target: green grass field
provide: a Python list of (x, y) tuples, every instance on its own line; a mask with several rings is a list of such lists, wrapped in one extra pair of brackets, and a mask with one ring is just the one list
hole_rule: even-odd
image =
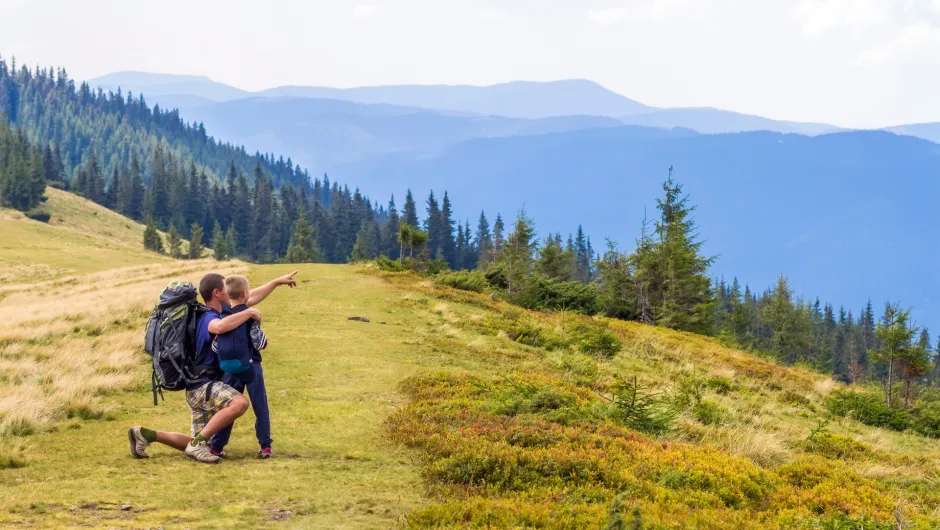
[[(238, 424), (229, 451), (233, 457), (219, 466), (196, 465), (171, 449), (155, 447), (150, 460), (136, 461), (129, 456), (125, 432), (128, 426), (138, 423), (166, 430), (188, 432), (188, 409), (180, 394), (168, 394), (167, 401), (154, 408), (143, 378), (139, 389), (111, 394), (115, 409), (106, 421), (66, 421), (55, 431), (27, 437), (26, 468), (0, 470), (0, 524), (38, 526), (159, 526), (256, 528), (281, 521), (292, 527), (329, 528), (393, 528), (405, 513), (421, 501), (419, 472), (407, 453), (385, 441), (383, 423), (389, 412), (403, 404), (395, 385), (416, 370), (416, 366), (435, 362), (408, 346), (413, 329), (423, 324), (413, 315), (396, 310), (395, 291), (378, 279), (357, 275), (351, 267), (301, 266), (298, 289), (277, 291), (261, 306), (271, 343), (264, 363), (273, 418), (276, 458), (265, 462), (252, 457), (257, 450), (250, 413)], [(253, 284), (287, 271), (287, 267), (252, 267), (249, 277)], [(370, 324), (346, 320), (350, 316), (369, 316)], [(121, 504), (134, 507), (121, 512)]]
[[(126, 429), (135, 424), (187, 433), (190, 414), (181, 394), (171, 393), (156, 407), (150, 402), (148, 361), (140, 346), (145, 318), (161, 286), (173, 277), (195, 280), (207, 271), (245, 272), (254, 286), (295, 268), (288, 265), (250, 266), (239, 262), (173, 261), (139, 250), (139, 227), (68, 194), (50, 193), (54, 222), (44, 226), (0, 210), (0, 247), (18, 249), (9, 264), (50, 274), (18, 275), (0, 282), (0, 319), (12, 324), (0, 330), (0, 528), (102, 527), (121, 528), (630, 528), (698, 528), (913, 529), (940, 528), (940, 442), (827, 416), (825, 401), (841, 385), (820, 374), (773, 364), (705, 337), (605, 319), (526, 311), (480, 294), (457, 291), (409, 274), (382, 273), (366, 265), (301, 265), (296, 289), (280, 288), (260, 306), (270, 343), (264, 363), (272, 416), (275, 459), (257, 460), (251, 411), (237, 423), (227, 461), (215, 466), (200, 465), (165, 447), (153, 446), (149, 460), (133, 460), (127, 448)], [(686, 402), (667, 430), (644, 435), (627, 427), (611, 401), (618, 381), (635, 376), (649, 392), (675, 403)], [(620, 344), (606, 355), (588, 352), (584, 337), (614, 335)], [(60, 217), (82, 223), (82, 239), (71, 225), (54, 223)], [(60, 248), (70, 248), (74, 259), (61, 256)]]

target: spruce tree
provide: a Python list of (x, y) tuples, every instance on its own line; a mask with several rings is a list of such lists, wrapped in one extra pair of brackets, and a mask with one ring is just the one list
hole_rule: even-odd
[(163, 253), (163, 246), (161, 238), (158, 232), (153, 219), (149, 218), (147, 220), (143, 238), (143, 244), (145, 249), (159, 253)]
[(416, 205), (410, 189), (407, 189), (406, 200), (403, 212), (402, 221), (407, 224), (413, 227), (418, 227), (418, 220), (416, 210)]
[(234, 222), (228, 228), (225, 234), (225, 243), (226, 257), (231, 258), (236, 257), (238, 254), (237, 248), (238, 242), (238, 236)]
[(182, 239), (179, 233), (171, 222), (168, 233), (168, 243), (170, 256), (176, 259), (180, 259), (183, 257), (182, 246)]
[(440, 247), (441, 253), (451, 269), (456, 269), (460, 268), (460, 263), (457, 256), (455, 234), (455, 222), (453, 218), (452, 206), (447, 192), (445, 191), (441, 206), (440, 222), (439, 226), (440, 232)]
[(214, 225), (213, 233), (211, 241), (211, 245), (213, 250), (213, 254), (216, 260), (222, 261), (228, 258), (228, 251), (226, 238), (222, 231), (220, 223), (217, 220)]
[(204, 235), (202, 226), (197, 222), (193, 222), (190, 228), (190, 236), (188, 258), (191, 259), (201, 259), (204, 246), (202, 242)]
[(316, 240), (313, 227), (306, 219), (306, 215), (302, 213), (294, 224), (292, 236), (288, 248), (286, 256), (286, 261), (290, 263), (312, 263), (317, 261), (320, 254), (315, 242)]
[(388, 217), (383, 229), (383, 252), (391, 259), (398, 259), (400, 255), (400, 246), (398, 240), (398, 233), (401, 222), (395, 204), (394, 195), (392, 195), (389, 202), (387, 211)]
[(875, 335), (880, 345), (879, 349), (870, 351), (869, 354), (874, 361), (887, 366), (887, 375), (885, 389), (886, 405), (893, 406), (893, 386), (898, 362), (909, 358), (913, 358), (921, 352), (912, 355), (912, 341), (918, 330), (910, 326), (910, 311), (901, 310), (899, 304), (887, 303), (882, 321), (876, 325)]
[(481, 211), (475, 236), (475, 244), (477, 252), (477, 260), (481, 268), (485, 269), (488, 264), (492, 262), (494, 258), (493, 251), (493, 238), (490, 229), (489, 224), (484, 211)]
[(670, 168), (668, 180), (663, 184), (664, 196), (656, 202), (661, 215), (655, 228), (658, 239), (655, 252), (661, 268), (662, 280), (662, 301), (656, 316), (657, 324), (676, 329), (705, 333), (710, 329), (711, 312), (709, 306), (711, 300), (710, 281), (706, 273), (715, 258), (701, 256), (702, 241), (698, 240), (695, 223), (691, 216), (695, 208), (688, 205), (688, 196), (682, 194), (682, 186), (673, 181)]
[(518, 213), (513, 232), (509, 236), (504, 248), (498, 257), (498, 262), (505, 267), (507, 290), (510, 295), (514, 294), (522, 289), (525, 280), (532, 271), (533, 255), (536, 245), (534, 225), (524, 209)]
[(500, 253), (505, 242), (504, 235), (505, 226), (500, 214), (498, 212), (493, 227), (493, 257), (490, 261), (497, 261)]

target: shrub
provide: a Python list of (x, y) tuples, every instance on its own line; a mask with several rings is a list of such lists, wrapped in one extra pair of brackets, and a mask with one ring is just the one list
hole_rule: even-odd
[(727, 417), (727, 412), (715, 402), (707, 400), (702, 400), (692, 408), (692, 412), (695, 418), (704, 425), (715, 425), (721, 423)]
[(807, 406), (810, 404), (810, 400), (803, 395), (791, 390), (786, 390), (779, 395), (778, 399), (780, 402), (796, 406)]
[(890, 407), (883, 402), (880, 396), (867, 393), (844, 390), (838, 390), (826, 401), (827, 408), (833, 414), (839, 416), (849, 416), (867, 425), (878, 427), (883, 427), (899, 431), (903, 431), (911, 426), (912, 418), (908, 412)]
[(552, 329), (540, 325), (536, 322), (531, 320), (519, 320), (515, 321), (509, 321), (509, 325), (502, 329), (510, 339), (516, 342), (530, 346), (544, 348), (550, 350), (563, 348), (567, 346), (567, 342), (557, 335)]
[(527, 277), (525, 287), (511, 298), (513, 302), (528, 309), (553, 311), (558, 310), (566, 310), (589, 315), (593, 315), (599, 312), (600, 305), (597, 288), (592, 284), (583, 284), (579, 282), (559, 282), (539, 274), (534, 274)]
[(434, 259), (430, 260), (426, 263), (427, 273), (431, 275), (436, 275), (448, 270), (450, 269), (446, 261), (442, 259)]
[(580, 352), (586, 354), (593, 355), (609, 359), (615, 356), (622, 348), (622, 344), (618, 337), (613, 333), (602, 327), (596, 326), (580, 326), (572, 332), (574, 343)]
[(702, 393), (703, 389), (706, 385), (702, 380), (692, 377), (681, 379), (673, 397), (673, 401), (677, 407), (685, 408), (699, 404), (703, 397)]
[(485, 277), (488, 283), (494, 287), (500, 289), (504, 289), (508, 288), (508, 279), (507, 281), (505, 270), (502, 264), (491, 264), (487, 269), (485, 273)]
[(51, 216), (49, 212), (39, 209), (31, 209), (24, 214), (30, 219), (46, 223), (50, 220)]
[(725, 395), (735, 389), (734, 383), (728, 378), (720, 376), (715, 376), (708, 379), (704, 384), (707, 388), (720, 395)]
[(379, 269), (391, 272), (404, 272), (409, 270), (408, 266), (396, 260), (392, 260), (384, 255), (380, 255), (375, 261), (375, 262)]
[(489, 286), (485, 275), (479, 271), (456, 271), (452, 272), (448, 271), (439, 274), (435, 277), (435, 281), (440, 284), (463, 290), (481, 293), (485, 291)]
[(613, 411), (612, 415), (614, 419), (623, 425), (635, 430), (645, 433), (655, 435), (664, 433), (670, 429), (676, 416), (674, 411), (659, 395), (647, 392), (641, 388), (636, 377), (631, 379), (620, 381), (614, 387)]
[(925, 403), (915, 411), (912, 427), (914, 431), (924, 436), (935, 438), (940, 438), (940, 402), (933, 401)]
[(853, 439), (841, 436), (828, 432), (822, 432), (809, 438), (801, 443), (801, 446), (805, 451), (821, 455), (827, 458), (838, 459), (858, 459), (865, 458), (872, 455), (872, 451), (870, 447)]

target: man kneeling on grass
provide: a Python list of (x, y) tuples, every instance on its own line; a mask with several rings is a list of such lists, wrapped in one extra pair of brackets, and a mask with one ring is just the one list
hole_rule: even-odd
[[(229, 426), (248, 410), (249, 402), (243, 395), (231, 386), (214, 377), (192, 384), (186, 388), (186, 400), (192, 412), (192, 435), (153, 430), (145, 427), (132, 427), (129, 432), (131, 454), (137, 458), (147, 458), (146, 449), (152, 442), (158, 442), (184, 452), (186, 456), (200, 462), (217, 463), (221, 457), (212, 453), (207, 443), (217, 432)], [(199, 318), (196, 328), (196, 366), (218, 366), (218, 361), (212, 349), (213, 337), (231, 331), (252, 319), (260, 321), (261, 313), (252, 308), (222, 317), (223, 304), (228, 305), (229, 301), (222, 276), (218, 274), (208, 274), (200, 280), (199, 291), (207, 307), (211, 309)], [(279, 285), (295, 285), (293, 278), (296, 271), (250, 292), (248, 305), (257, 304)]]

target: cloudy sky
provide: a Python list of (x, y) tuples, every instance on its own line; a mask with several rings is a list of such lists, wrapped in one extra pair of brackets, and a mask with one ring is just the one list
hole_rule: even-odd
[(940, 120), (940, 0), (522, 0), (501, 2), (484, 0), (232, 1), (46, 1), (0, 0), (0, 55), (35, 64), (65, 66), (74, 78), (85, 79), (120, 70), (198, 74), (251, 91), (286, 84), (349, 86), (410, 83), (433, 84), (489, 84), (513, 80), (590, 79), (631, 98), (654, 106), (710, 106), (781, 119), (828, 122), (852, 128)]

